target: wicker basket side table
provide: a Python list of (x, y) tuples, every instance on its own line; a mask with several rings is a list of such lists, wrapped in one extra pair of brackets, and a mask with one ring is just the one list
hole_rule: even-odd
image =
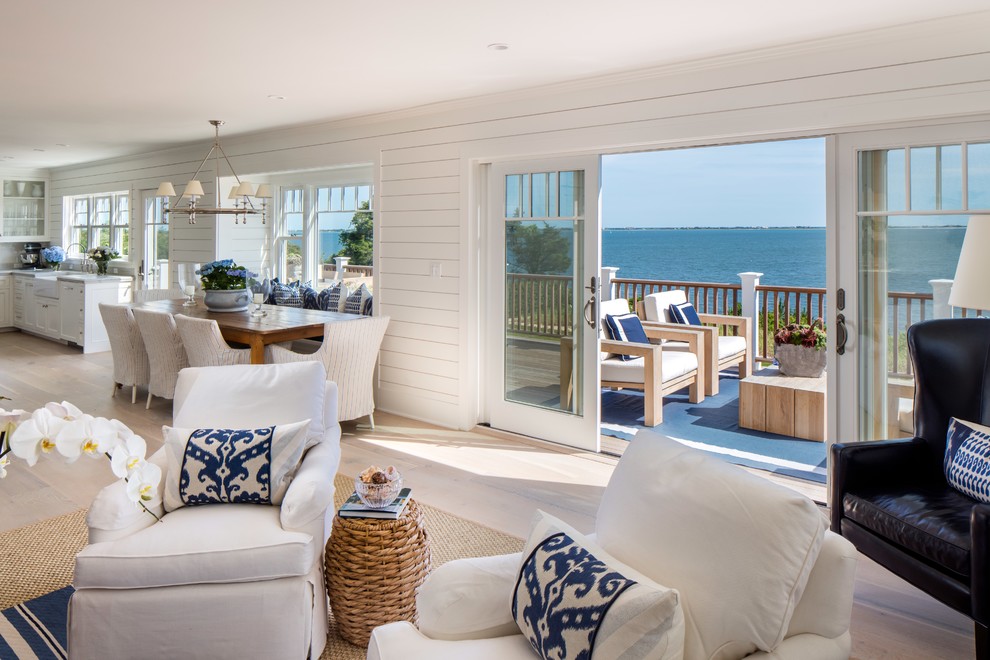
[(331, 607), (340, 635), (357, 646), (367, 646), (372, 628), (394, 621), (409, 621), (416, 624), (416, 593), (431, 569), (431, 552), (421, 510), (414, 500), (410, 500), (405, 510), (398, 520), (334, 517), (331, 534), (325, 550), (325, 579)]

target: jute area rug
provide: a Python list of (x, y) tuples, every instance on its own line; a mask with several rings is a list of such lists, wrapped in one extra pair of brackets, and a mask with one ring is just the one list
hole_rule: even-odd
[[(70, 585), (72, 580), (73, 558), (86, 544), (85, 509), (45, 520), (0, 534), (0, 610)], [(428, 506), (420, 504), (431, 541), (432, 558), (434, 568), (455, 558), (513, 553), (522, 549), (522, 540)], [(367, 649), (352, 645), (338, 637), (331, 612), (328, 644), (320, 660), (364, 660)], [(337, 506), (353, 492), (353, 477), (338, 475), (335, 480)]]

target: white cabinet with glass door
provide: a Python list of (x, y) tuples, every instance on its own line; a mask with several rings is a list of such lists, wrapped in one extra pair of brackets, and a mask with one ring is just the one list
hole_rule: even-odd
[(0, 218), (0, 242), (48, 241), (47, 203), (47, 181), (35, 179), (3, 179), (0, 187), (2, 211)]
[(491, 167), (488, 254), (487, 355), (485, 386), (488, 419), (492, 427), (593, 451), (599, 451), (600, 396), (597, 321), (597, 286), (600, 269), (599, 193), (599, 157), (581, 157), (496, 164)]
[[(837, 263), (836, 288), (844, 293), (842, 310), (837, 303), (831, 318), (838, 332), (829, 336), (848, 337), (839, 355), (835, 354), (838, 440), (871, 440), (912, 436), (914, 375), (906, 339), (909, 326), (927, 319), (972, 316), (981, 311), (951, 308), (948, 299), (969, 217), (990, 213), (990, 122), (966, 124), (845, 135), (837, 138), (839, 221), (836, 228)], [(845, 322), (839, 330), (839, 313)]]

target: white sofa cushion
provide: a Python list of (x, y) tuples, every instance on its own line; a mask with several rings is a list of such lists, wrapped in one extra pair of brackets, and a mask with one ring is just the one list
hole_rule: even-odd
[[(326, 382), (326, 373), (322, 363), (313, 361), (287, 364), (255, 365), (238, 365), (223, 367), (188, 368), (181, 371), (177, 382), (173, 407), (173, 426), (183, 428), (259, 428), (272, 425), (293, 423), (307, 419), (311, 420), (306, 443), (307, 448), (322, 441), (327, 423), (334, 424), (337, 420), (324, 420), (324, 397)], [(224, 405), (217, 406), (218, 392), (222, 392)], [(271, 394), (263, 397), (262, 392)]]
[(517, 578), (522, 557), (517, 554), (458, 559), (447, 563), (433, 570), (417, 594), (418, 625), (421, 631), (430, 638), (446, 640), (480, 639), (520, 633), (511, 615), (512, 592)]
[(609, 553), (661, 583), (680, 591), (686, 619), (685, 658), (738, 659), (756, 650), (771, 651), (781, 643), (821, 548), (826, 528), (825, 518), (809, 498), (655, 433), (639, 431), (622, 457), (604, 494), (596, 521), (597, 540)]
[[(601, 377), (602, 381), (637, 383), (644, 384), (644, 359), (640, 358), (624, 361), (616, 357), (612, 357), (601, 362)], [(667, 352), (665, 347), (662, 356), (662, 377), (664, 382), (677, 378), (698, 368), (697, 356), (693, 353), (675, 351)]]
[(669, 309), (670, 305), (687, 302), (686, 292), (681, 289), (674, 289), (666, 291), (646, 295), (643, 300), (645, 316), (647, 321), (670, 323), (675, 322)]
[(256, 429), (194, 429), (163, 427), (167, 463), (165, 475), (164, 506), (167, 513), (188, 505), (227, 503), (280, 504), (301, 459), (310, 419), (291, 424), (283, 424)]
[(522, 554), (523, 559), (512, 603), (512, 612), (520, 629), (541, 658), (576, 657), (645, 659), (657, 660), (680, 659), (683, 653), (684, 623), (677, 591), (663, 586), (615, 558), (596, 543), (553, 516), (539, 511)]
[(279, 520), (279, 508), (265, 505), (246, 505), (238, 506), (206, 505), (197, 507), (185, 507), (165, 515), (162, 521), (122, 539), (88, 545), (76, 557), (74, 584), (77, 589), (87, 588), (129, 589), (190, 584), (246, 582), (309, 574), (320, 552), (320, 543), (311, 534), (284, 531)]

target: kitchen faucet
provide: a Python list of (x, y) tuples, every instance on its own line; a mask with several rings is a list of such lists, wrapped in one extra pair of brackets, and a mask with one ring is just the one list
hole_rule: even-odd
[(87, 251), (86, 251), (81, 243), (76, 242), (69, 245), (64, 249), (67, 254), (73, 246), (79, 246), (82, 262), (80, 267), (80, 271), (90, 273), (95, 269), (95, 261), (91, 260)]

